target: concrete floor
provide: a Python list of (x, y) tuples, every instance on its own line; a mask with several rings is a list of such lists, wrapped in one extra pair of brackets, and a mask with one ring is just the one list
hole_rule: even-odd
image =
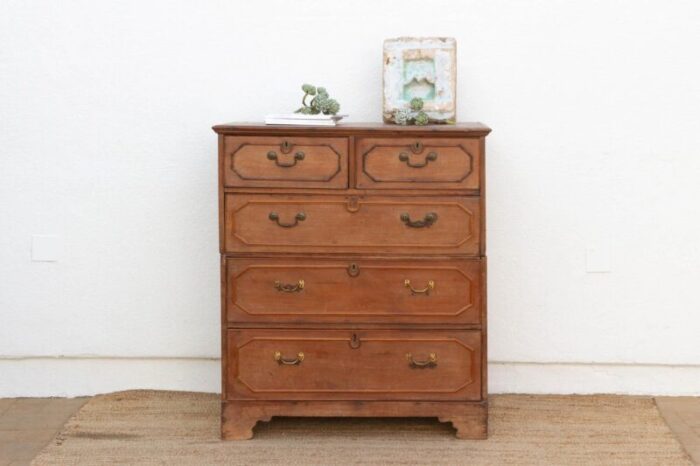
[[(22, 466), (29, 465), (31, 461), (41, 449), (48, 444), (72, 415), (79, 410), (89, 398), (14, 398), (0, 399), (0, 466)], [(700, 397), (656, 397), (657, 404), (664, 418), (695, 463), (700, 465)]]
[(72, 415), (79, 410), (89, 398), (14, 398), (0, 399), (0, 466), (13, 466), (28, 465), (41, 449), (48, 444)]
[(656, 400), (657, 405), (667, 423), (692, 459), (696, 465), (700, 465), (700, 397), (657, 397)]

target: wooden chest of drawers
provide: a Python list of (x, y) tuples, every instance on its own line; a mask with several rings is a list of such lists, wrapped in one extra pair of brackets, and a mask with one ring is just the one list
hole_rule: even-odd
[(460, 438), (486, 438), (487, 432), (486, 325), (486, 272), (484, 210), (484, 147), (489, 128), (477, 123), (448, 126), (406, 127), (378, 124), (359, 124), (330, 127), (293, 127), (235, 124), (214, 126), (219, 138), (219, 198), (222, 301), (222, 438), (251, 439), (255, 424), (275, 416), (351, 416), (434, 417), (453, 424)]

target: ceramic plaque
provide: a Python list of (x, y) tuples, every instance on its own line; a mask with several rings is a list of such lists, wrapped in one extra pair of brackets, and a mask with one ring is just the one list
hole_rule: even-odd
[(383, 83), (384, 87), (383, 102), (383, 117), (385, 122), (391, 122), (393, 113), (397, 110), (410, 108), (409, 102), (416, 96), (424, 100), (423, 110), (428, 114), (431, 122), (454, 122), (456, 115), (456, 42), (454, 38), (422, 38), (402, 37), (385, 40), (384, 45)]

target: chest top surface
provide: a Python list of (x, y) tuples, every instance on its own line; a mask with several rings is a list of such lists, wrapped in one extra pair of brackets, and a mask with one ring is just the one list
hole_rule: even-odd
[(399, 136), (408, 134), (415, 135), (445, 135), (456, 134), (475, 137), (488, 135), (492, 129), (481, 123), (477, 122), (467, 122), (447, 125), (404, 126), (372, 122), (341, 123), (336, 126), (302, 126), (280, 125), (268, 125), (252, 122), (237, 122), (217, 125), (212, 129), (219, 134), (260, 133), (284, 133), (288, 134), (303, 133), (348, 135), (353, 134), (376, 134), (380, 133), (386, 135), (394, 134)]

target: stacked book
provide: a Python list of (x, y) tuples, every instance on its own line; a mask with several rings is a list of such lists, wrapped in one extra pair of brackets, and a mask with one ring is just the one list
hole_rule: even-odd
[(348, 115), (329, 115), (321, 114), (313, 115), (297, 113), (291, 113), (289, 114), (273, 114), (265, 116), (265, 125), (283, 125), (306, 126), (336, 126), (337, 122)]

